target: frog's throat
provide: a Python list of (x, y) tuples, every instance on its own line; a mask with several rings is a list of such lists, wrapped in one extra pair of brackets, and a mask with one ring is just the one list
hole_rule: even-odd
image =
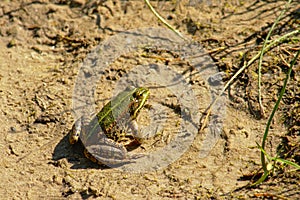
[(138, 113), (140, 109), (144, 107), (145, 103), (147, 100), (149, 96), (149, 91), (148, 91), (144, 93), (143, 96), (142, 100), (138, 107), (137, 108), (134, 112), (133, 114), (133, 118), (136, 118), (137, 117), (137, 113)]

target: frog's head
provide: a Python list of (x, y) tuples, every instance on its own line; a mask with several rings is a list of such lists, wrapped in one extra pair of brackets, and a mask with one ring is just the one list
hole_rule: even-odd
[(135, 118), (136, 118), (139, 112), (144, 106), (146, 102), (149, 97), (150, 93), (148, 88), (142, 87), (138, 87), (140, 88), (135, 88), (133, 95), (134, 101), (135, 102), (133, 108), (134, 106), (132, 117)]

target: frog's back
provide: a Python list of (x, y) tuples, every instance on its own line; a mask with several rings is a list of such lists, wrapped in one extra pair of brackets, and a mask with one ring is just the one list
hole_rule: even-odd
[(131, 91), (125, 90), (115, 97), (114, 99), (107, 103), (97, 115), (98, 121), (102, 129), (106, 130), (108, 128), (113, 124), (115, 124), (117, 120), (124, 118), (128, 118), (130, 115), (130, 109), (133, 91)]

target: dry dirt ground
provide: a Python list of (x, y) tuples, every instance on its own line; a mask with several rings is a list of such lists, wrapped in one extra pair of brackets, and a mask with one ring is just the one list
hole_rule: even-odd
[[(261, 173), (260, 152), (255, 142), (261, 143), (267, 120), (276, 101), (288, 69), (288, 65), (296, 51), (300, 48), (299, 35), (294, 35), (266, 54), (262, 69), (262, 101), (266, 115), (261, 117), (257, 100), (257, 61), (244, 71), (230, 87), (226, 95), (226, 115), (223, 119), (223, 124), (220, 138), (206, 157), (200, 159), (199, 154), (207, 129), (201, 131), (198, 123), (196, 138), (185, 153), (167, 166), (154, 171), (134, 173), (97, 165), (84, 157), (81, 144), (70, 146), (67, 137), (76, 117), (72, 114), (73, 92), (81, 64), (90, 51), (102, 42), (123, 31), (145, 27), (164, 27), (150, 11), (143, 1), (131, 0), (5, 0), (0, 2), (0, 84), (0, 128), (1, 132), (0, 139), (0, 173), (1, 177), (0, 194), (2, 199), (82, 199), (172, 199), (300, 199), (300, 174), (291, 167), (278, 164), (271, 177), (257, 187), (243, 187), (254, 181)], [(265, 1), (211, 0), (203, 1), (192, 0), (188, 1), (150, 1), (153, 5), (166, 20), (185, 35), (197, 42), (206, 49), (220, 71), (225, 83), (242, 65), (256, 54), (274, 21), (284, 7), (286, 1)], [(173, 67), (187, 79), (197, 98), (194, 104), (196, 113), (203, 115), (207, 106), (207, 84), (189, 64), (172, 52), (164, 52), (158, 49), (143, 50), (118, 56), (103, 74), (102, 78), (94, 84), (97, 85), (95, 95), (97, 111), (111, 98), (118, 81), (137, 65), (153, 63)], [(273, 157), (278, 153), (281, 157), (300, 164), (299, 144), (300, 116), (300, 64), (299, 59), (293, 69), (286, 93), (271, 126), (267, 144), (267, 150)], [(133, 151), (154, 151), (166, 144), (172, 139), (179, 123), (175, 108), (179, 105), (170, 92), (159, 87), (152, 87), (149, 103), (160, 105), (167, 110), (164, 130), (145, 144)], [(300, 1), (294, 1), (274, 30), (271, 40), (300, 28)], [(139, 117), (138, 121), (147, 124), (147, 119), (143, 121), (143, 116), (149, 116), (147, 109)]]

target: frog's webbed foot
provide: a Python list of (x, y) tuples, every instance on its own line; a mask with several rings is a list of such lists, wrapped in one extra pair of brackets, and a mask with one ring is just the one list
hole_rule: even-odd
[(137, 162), (135, 161), (134, 160), (147, 156), (145, 154), (139, 153), (134, 153), (136, 154), (131, 154), (127, 156), (132, 160), (134, 161), (131, 162)]

